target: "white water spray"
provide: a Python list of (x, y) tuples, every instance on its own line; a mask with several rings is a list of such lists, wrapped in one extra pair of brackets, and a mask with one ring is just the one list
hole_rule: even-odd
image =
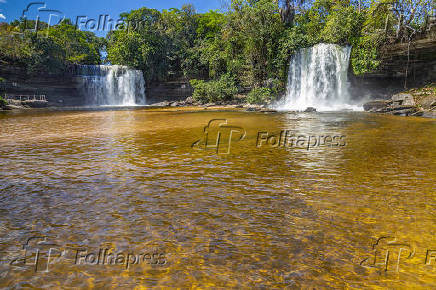
[(82, 85), (86, 100), (87, 105), (108, 106), (126, 106), (145, 105), (146, 101), (145, 90), (145, 83), (142, 72), (138, 70), (132, 70), (125, 66), (111, 65), (82, 65), (78, 67), (78, 74), (82, 80)]
[(346, 109), (359, 109), (358, 106), (351, 105), (349, 90), (349, 85), (347, 76), (350, 58), (351, 47), (343, 47), (333, 44), (319, 44), (310, 48), (300, 49), (292, 58), (289, 69), (287, 92), (281, 103), (277, 105), (280, 110), (304, 110), (309, 107), (313, 107), (320, 111), (326, 111)]

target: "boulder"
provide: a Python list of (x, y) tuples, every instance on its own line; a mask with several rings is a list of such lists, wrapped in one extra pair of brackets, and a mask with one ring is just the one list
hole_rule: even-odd
[(312, 107), (308, 107), (304, 112), (308, 113), (317, 112), (317, 109)]
[(393, 106), (416, 106), (416, 104), (413, 95), (406, 93), (400, 93), (392, 96)]
[(364, 104), (363, 106), (365, 111), (374, 112), (386, 112), (388, 109), (389, 101), (383, 100), (375, 100)]

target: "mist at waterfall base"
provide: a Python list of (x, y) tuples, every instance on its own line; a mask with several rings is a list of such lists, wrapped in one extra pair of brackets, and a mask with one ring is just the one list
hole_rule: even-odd
[(279, 103), (275, 106), (277, 110), (292, 111), (302, 111), (310, 107), (316, 108), (319, 111), (327, 111), (350, 110), (361, 111), (362, 107), (352, 102), (349, 91), (348, 75), (347, 75), (350, 61), (351, 47), (343, 47), (333, 44), (319, 44), (309, 48), (300, 49), (291, 59), (289, 70), (287, 90), (286, 94)]
[(82, 82), (82, 90), (86, 100), (86, 105), (91, 106), (133, 106), (144, 105), (146, 104), (145, 83), (142, 72), (139, 70), (135, 70), (131, 69), (126, 66), (112, 65), (82, 65), (77, 68), (79, 76)]

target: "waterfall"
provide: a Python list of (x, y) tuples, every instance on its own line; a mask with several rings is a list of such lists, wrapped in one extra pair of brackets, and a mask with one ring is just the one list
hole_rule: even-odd
[(146, 101), (145, 90), (145, 83), (142, 72), (138, 70), (132, 70), (125, 66), (111, 65), (81, 65), (77, 67), (77, 73), (81, 80), (83, 92), (86, 98), (86, 105), (93, 105), (126, 106), (145, 105)]
[(309, 107), (313, 107), (318, 110), (325, 111), (345, 109), (357, 109), (357, 107), (350, 104), (349, 84), (347, 76), (351, 51), (351, 47), (343, 47), (333, 44), (319, 44), (310, 48), (301, 49), (292, 57), (289, 68), (287, 91), (286, 95), (278, 107), (283, 110), (304, 110)]

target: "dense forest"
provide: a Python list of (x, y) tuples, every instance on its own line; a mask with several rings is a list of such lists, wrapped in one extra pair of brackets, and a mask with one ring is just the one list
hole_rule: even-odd
[(104, 38), (96, 37), (92, 32), (80, 31), (68, 20), (50, 28), (42, 22), (36, 31), (28, 30), (36, 24), (31, 21), (17, 21), (0, 24), (0, 63), (24, 67), (29, 74), (44, 73), (58, 74), (64, 72), (73, 64), (114, 64), (125, 65), (142, 70), (147, 83), (182, 78), (190, 81), (195, 90), (194, 97), (206, 101), (214, 101), (230, 97), (240, 91), (251, 91), (249, 97), (253, 103), (275, 95), (285, 88), (289, 60), (298, 49), (323, 42), (352, 46), (351, 66), (356, 75), (376, 70), (379, 62), (381, 47), (400, 42), (409, 42), (415, 37), (424, 33), (428, 25), (429, 17), (435, 10), (435, 2), (428, 0), (307, 0), (231, 0), (225, 9), (198, 14), (192, 5), (160, 11), (154, 9), (144, 8), (121, 14), (125, 26), (134, 22), (133, 27), (119, 26)]

